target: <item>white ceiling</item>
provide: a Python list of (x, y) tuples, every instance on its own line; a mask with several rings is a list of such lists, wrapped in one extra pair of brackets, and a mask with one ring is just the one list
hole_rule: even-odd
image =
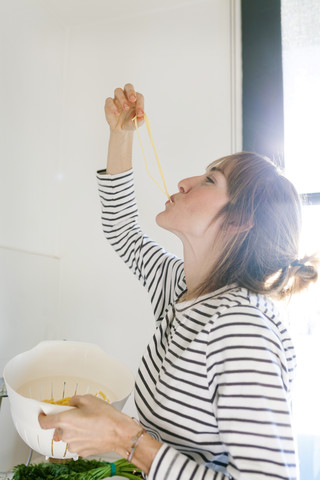
[(123, 17), (132, 17), (141, 15), (148, 12), (153, 12), (174, 9), (189, 5), (202, 3), (205, 0), (42, 0), (41, 5), (47, 12), (53, 15), (63, 23), (68, 26), (79, 25), (89, 23), (102, 22)]

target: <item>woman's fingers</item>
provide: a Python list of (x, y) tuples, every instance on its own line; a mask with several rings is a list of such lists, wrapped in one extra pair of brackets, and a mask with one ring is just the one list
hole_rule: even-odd
[(127, 98), (131, 103), (135, 103), (136, 99), (137, 99), (137, 95), (136, 93), (133, 85), (129, 83), (127, 83), (124, 87), (124, 91)]
[(138, 93), (137, 92), (136, 99), (136, 114), (138, 118), (142, 119), (144, 116), (144, 97), (142, 94)]
[(130, 84), (126, 84), (124, 88), (124, 89), (119, 88), (115, 89), (114, 94), (114, 99), (117, 106), (121, 106), (121, 108), (125, 111), (129, 111), (133, 106), (134, 108), (134, 103), (136, 102), (137, 96), (133, 86)]
[(133, 130), (134, 126), (132, 119), (136, 116), (138, 119), (138, 126), (142, 125), (144, 117), (144, 99), (143, 95), (137, 92), (132, 84), (128, 83), (122, 88), (116, 88), (114, 92), (114, 97), (107, 98), (105, 104), (105, 113), (107, 121), (109, 124), (111, 129), (118, 130)]
[(53, 439), (53, 440), (57, 442), (62, 440), (63, 430), (60, 428), (56, 428), (54, 432)]
[(94, 396), (89, 394), (84, 394), (86, 395), (76, 395), (70, 398), (69, 403), (70, 406), (76, 407), (78, 408), (86, 406), (88, 404), (90, 404), (90, 402), (94, 401), (95, 397)]
[(53, 438), (54, 441), (63, 441), (68, 444), (68, 448), (70, 452), (75, 452), (79, 455), (86, 456), (93, 454), (101, 454), (107, 451), (111, 451), (118, 452), (121, 448), (121, 434), (119, 437), (118, 430), (128, 423), (135, 434), (138, 427), (134, 421), (111, 405), (103, 400), (92, 395), (78, 395), (70, 398), (70, 406), (77, 407), (66, 410), (60, 413), (46, 415), (43, 412), (39, 414), (39, 422), (41, 427), (45, 429), (54, 429)]
[(57, 426), (59, 423), (59, 415), (53, 415), (55, 414), (49, 415), (47, 415), (43, 412), (41, 412), (38, 417), (39, 423), (42, 429), (51, 429), (57, 427)]
[(122, 109), (127, 111), (128, 110), (130, 109), (129, 101), (126, 97), (124, 92), (121, 88), (117, 88), (116, 90), (115, 88), (114, 95), (115, 103), (119, 102), (118, 103), (118, 105), (120, 105)]
[(107, 121), (110, 116), (116, 117), (120, 115), (120, 111), (119, 106), (117, 106), (113, 98), (108, 97), (105, 102), (105, 112), (107, 119)]

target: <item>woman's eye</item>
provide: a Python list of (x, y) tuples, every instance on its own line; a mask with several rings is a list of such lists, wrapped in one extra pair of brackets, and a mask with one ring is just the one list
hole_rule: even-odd
[(211, 177), (207, 176), (206, 179), (207, 182), (215, 184), (214, 183), (214, 181)]

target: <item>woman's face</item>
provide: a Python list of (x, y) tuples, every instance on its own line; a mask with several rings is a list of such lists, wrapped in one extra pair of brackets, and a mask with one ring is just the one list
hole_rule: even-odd
[(156, 220), (158, 225), (174, 233), (183, 240), (188, 239), (189, 241), (209, 238), (212, 243), (222, 222), (222, 218), (214, 219), (219, 212), (228, 202), (227, 185), (227, 181), (222, 171), (215, 168), (207, 171), (204, 175), (187, 178), (178, 183), (179, 192), (171, 196), (171, 201), (166, 201), (165, 210), (156, 216)]

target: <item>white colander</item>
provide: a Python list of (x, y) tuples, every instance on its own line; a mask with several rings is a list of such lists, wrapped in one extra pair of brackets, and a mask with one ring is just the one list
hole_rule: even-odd
[(39, 425), (38, 416), (41, 411), (47, 414), (65, 411), (73, 407), (54, 405), (42, 401), (53, 397), (55, 401), (67, 397), (89, 393), (95, 395), (100, 391), (106, 395), (112, 405), (121, 410), (133, 389), (134, 379), (130, 369), (117, 360), (109, 356), (99, 347), (93, 344), (67, 341), (46, 341), (40, 343), (32, 349), (13, 358), (6, 364), (3, 374), (8, 394), (13, 422), (20, 436), (32, 449), (45, 456), (59, 459), (66, 458), (78, 459), (78, 455), (69, 452), (65, 442), (52, 442), (54, 429), (44, 430)]

